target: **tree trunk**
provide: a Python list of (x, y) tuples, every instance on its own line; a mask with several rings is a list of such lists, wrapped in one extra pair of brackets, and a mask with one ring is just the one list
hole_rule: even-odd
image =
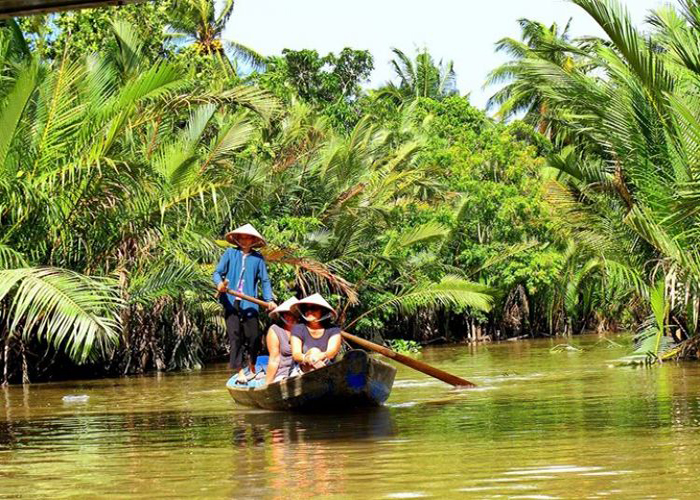
[(22, 384), (26, 385), (30, 383), (29, 371), (24, 340), (20, 338), (20, 347), (22, 362)]
[(9, 333), (5, 339), (5, 342), (3, 352), (3, 379), (2, 386), (7, 386), (9, 383), (9, 346), (10, 338)]

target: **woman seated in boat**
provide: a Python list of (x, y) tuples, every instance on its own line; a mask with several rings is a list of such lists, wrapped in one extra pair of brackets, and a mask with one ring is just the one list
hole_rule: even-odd
[(297, 313), (291, 310), (291, 307), (298, 302), (295, 297), (291, 297), (270, 312), (270, 318), (278, 322), (270, 327), (266, 336), (266, 343), (269, 354), (265, 383), (268, 384), (282, 380), (290, 376), (294, 365), (294, 361), (292, 357), (291, 342), (291, 332), (293, 328), (297, 323)]
[(301, 365), (303, 372), (323, 367), (332, 362), (341, 349), (341, 329), (333, 323), (336, 316), (335, 310), (327, 303), (320, 294), (314, 294), (296, 302), (290, 309), (298, 313), (302, 321), (292, 329), (291, 336), (292, 355), (294, 360)]

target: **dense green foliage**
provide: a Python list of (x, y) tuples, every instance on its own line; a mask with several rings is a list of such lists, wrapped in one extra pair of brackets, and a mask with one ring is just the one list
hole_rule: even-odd
[[(700, 315), (700, 271), (698, 201), (700, 197), (697, 163), (700, 114), (697, 88), (700, 71), (700, 4), (695, 0), (680, 0), (678, 9), (671, 6), (660, 8), (648, 18), (650, 31), (646, 34), (633, 26), (625, 9), (615, 1), (573, 0), (595, 20), (607, 34), (607, 39), (588, 38), (572, 42), (551, 35), (544, 51), (536, 47), (520, 52), (517, 61), (507, 65), (512, 95), (540, 105), (525, 108), (538, 115), (556, 146), (548, 161), (552, 173), (546, 186), (548, 198), (561, 215), (558, 224), (575, 244), (580, 277), (600, 272), (605, 287), (593, 292), (603, 296), (605, 305), (626, 305), (620, 312), (649, 316), (640, 329), (640, 354), (667, 357), (676, 353), (696, 353)], [(497, 96), (494, 102), (505, 102), (506, 111), (517, 108)], [(686, 341), (674, 349), (673, 341)]]
[[(0, 127), (0, 210), (0, 364), (3, 381), (43, 377), (63, 366), (84, 367), (86, 374), (192, 368), (225, 352), (219, 306), (212, 298), (210, 274), (226, 243), (219, 239), (230, 227), (252, 221), (271, 242), (265, 251), (277, 297), (321, 291), (338, 306), (344, 326), (368, 337), (419, 341), (482, 340), (641, 326), (640, 353), (693, 352), (698, 315), (697, 193), (695, 63), (700, 57), (687, 47), (698, 36), (695, 4), (687, 0), (681, 13), (666, 7), (652, 18), (654, 31), (648, 38), (638, 33), (615, 4), (577, 0), (606, 30), (611, 41), (571, 41), (557, 28), (522, 19), (523, 42), (505, 39), (497, 47), (514, 55), (514, 61), (493, 71), (489, 81), (507, 83), (491, 102), (505, 117), (525, 111), (525, 121), (497, 123), (456, 93), (453, 64), (436, 63), (426, 50), (412, 58), (395, 49), (395, 81), (374, 92), (362, 88), (374, 64), (369, 52), (348, 49), (324, 56), (307, 49), (265, 59), (251, 49), (221, 38), (234, 2), (176, 0), (108, 10), (97, 9), (6, 23), (0, 30)], [(255, 70), (250, 76), (239, 72), (240, 63)], [(673, 340), (691, 339), (673, 351)]]
[[(246, 84), (222, 62), (222, 51), (206, 50), (202, 36), (191, 37), (202, 58), (192, 60), (191, 44), (156, 52), (141, 40), (139, 27), (120, 18), (105, 26), (90, 21), (89, 11), (78, 25), (104, 30), (97, 52), (84, 42), (74, 48), (68, 40), (58, 51), (40, 50), (12, 21), (0, 31), (0, 120), (4, 133), (0, 141), (0, 329), (3, 381), (54, 374), (62, 364), (87, 364), (87, 373), (124, 373), (194, 367), (224, 351), (219, 305), (212, 299), (210, 276), (224, 244), (216, 238), (240, 223), (252, 220), (270, 239), (267, 257), (278, 297), (318, 290), (332, 296), (347, 322), (358, 319), (357, 330), (378, 334), (383, 324), (380, 315), (399, 310), (414, 314), (437, 306), (489, 310), (493, 297), (486, 287), (449, 272), (421, 273), (422, 263), (409, 263), (412, 248), (426, 247), (445, 230), (435, 224), (410, 224), (411, 203), (437, 201), (436, 192), (422, 192), (429, 176), (416, 165), (423, 140), (418, 126), (394, 131), (363, 116), (340, 127), (332, 126), (311, 99), (294, 98), (286, 102), (259, 85)], [(335, 65), (342, 84), (361, 78), (369, 61), (361, 58), (355, 77), (350, 50)], [(357, 81), (338, 98), (350, 101), (357, 98)], [(200, 70), (222, 77), (203, 82), (197, 75)], [(220, 30), (220, 17), (208, 17), (215, 36)], [(164, 23), (184, 30), (186, 22)], [(172, 12), (183, 17), (180, 6)]]
[(345, 48), (337, 55), (330, 53), (321, 57), (316, 50), (304, 50), (296, 51), (288, 49), (283, 50), (282, 56), (267, 58), (265, 66), (265, 71), (254, 75), (252, 80), (272, 92), (289, 106), (297, 98), (314, 106), (315, 110), (327, 118), (334, 127), (347, 131), (353, 127), (360, 118), (361, 110), (358, 105), (358, 101), (362, 94), (361, 84), (367, 80), (373, 68), (373, 58), (369, 52)]

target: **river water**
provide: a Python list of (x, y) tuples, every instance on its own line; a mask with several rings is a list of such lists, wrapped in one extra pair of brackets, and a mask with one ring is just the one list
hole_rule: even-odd
[(211, 366), (201, 372), (12, 387), (0, 391), (0, 497), (100, 497), (300, 498), (312, 495), (340, 498), (621, 498), (698, 498), (700, 488), (697, 476), (700, 466), (700, 364), (673, 364), (641, 369), (613, 367), (610, 362), (629, 350), (596, 337), (581, 337), (570, 341), (583, 351), (550, 352), (556, 342), (547, 340), (427, 349), (420, 358), (477, 383), (478, 389), (458, 391), (401, 366), (388, 405), (372, 412), (319, 416), (264, 412), (237, 407), (223, 387), (229, 374), (225, 365)]

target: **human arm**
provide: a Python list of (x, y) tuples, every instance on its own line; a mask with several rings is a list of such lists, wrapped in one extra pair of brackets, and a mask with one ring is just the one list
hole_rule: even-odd
[(303, 363), (304, 356), (302, 351), (303, 347), (302, 339), (293, 333), (291, 337), (291, 342), (292, 356), (294, 360), (298, 363)]
[(230, 253), (232, 253), (228, 250), (223, 254), (218, 263), (213, 274), (213, 281), (216, 286), (218, 291), (222, 293), (227, 293), (228, 282), (225, 278), (228, 271), (230, 259)]
[(267, 332), (266, 343), (269, 354), (269, 358), (266, 375), (266, 384), (271, 384), (275, 378), (281, 361), (280, 346), (279, 339), (271, 327)]
[(327, 360), (333, 360), (337, 356), (340, 351), (342, 343), (342, 336), (339, 331), (338, 333), (334, 335), (329, 339), (327, 348), (324, 354)]
[(318, 363), (325, 363), (328, 359), (328, 361), (332, 360), (336, 357), (340, 350), (342, 342), (342, 338), (340, 334), (340, 329), (335, 328), (329, 339), (325, 351), (309, 352), (310, 356), (306, 361), (314, 365)]

